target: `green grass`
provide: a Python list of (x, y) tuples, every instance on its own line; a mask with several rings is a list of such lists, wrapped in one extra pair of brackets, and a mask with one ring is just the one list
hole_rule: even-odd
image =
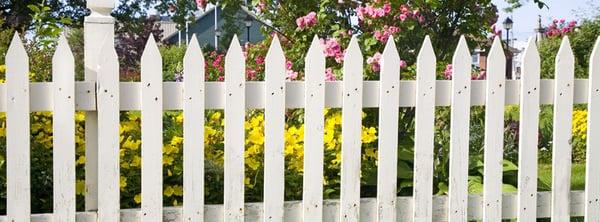
[[(552, 168), (551, 164), (540, 164), (538, 168), (538, 190), (543, 191), (549, 191), (551, 187), (552, 179)], [(585, 164), (573, 164), (571, 174), (571, 190), (584, 190), (585, 186)]]

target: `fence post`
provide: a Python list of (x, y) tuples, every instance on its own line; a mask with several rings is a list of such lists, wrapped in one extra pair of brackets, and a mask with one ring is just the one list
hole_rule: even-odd
[[(114, 0), (87, 0), (87, 8), (91, 9), (91, 14), (85, 18), (84, 25), (84, 53), (85, 75), (85, 81), (95, 82), (97, 78), (98, 61), (102, 44), (98, 43), (109, 43), (114, 44), (114, 41), (105, 41), (105, 39), (114, 39), (114, 18), (109, 15), (115, 5)], [(97, 129), (98, 121), (97, 112), (93, 111), (85, 112), (85, 142), (86, 146), (85, 151), (86, 160), (85, 167), (85, 182), (86, 186), (85, 203), (85, 211), (93, 211), (97, 210), (98, 204), (98, 148)]]

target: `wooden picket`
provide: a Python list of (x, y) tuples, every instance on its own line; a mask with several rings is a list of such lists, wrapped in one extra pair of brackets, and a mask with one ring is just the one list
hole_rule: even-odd
[(342, 130), (342, 151), (340, 201), (340, 221), (355, 222), (359, 222), (360, 196), (361, 151), (362, 103), (362, 92), (363, 88), (362, 79), (363, 78), (362, 71), (363, 58), (357, 41), (357, 37), (353, 36), (345, 53), (343, 69)]
[(540, 60), (536, 43), (534, 38), (530, 38), (523, 54), (523, 72), (521, 80), (520, 97), (519, 141), (518, 172), (518, 214), (517, 219), (520, 221), (535, 221), (537, 216), (535, 211), (537, 203), (537, 164), (538, 136), (540, 92)]
[[(460, 38), (452, 62), (452, 81), (436, 80), (436, 58), (429, 37), (425, 38), (417, 57), (416, 80), (400, 80), (400, 57), (392, 37), (387, 43), (382, 55), (380, 81), (363, 81), (363, 58), (355, 35), (345, 51), (342, 81), (325, 81), (325, 59), (319, 38), (315, 36), (305, 59), (305, 81), (285, 81), (285, 56), (278, 37), (274, 37), (266, 57), (265, 82), (245, 82), (244, 54), (237, 37), (233, 39), (225, 60), (225, 82), (205, 82), (204, 58), (195, 35), (184, 56), (184, 82), (162, 82), (162, 59), (154, 38), (150, 36), (141, 59), (141, 82), (119, 83), (118, 59), (111, 39), (106, 39), (99, 54), (97, 82), (75, 82), (74, 58), (65, 37), (60, 37), (52, 61), (52, 83), (29, 83), (28, 57), (19, 36), (15, 35), (8, 50), (6, 83), (0, 85), (0, 111), (6, 111), (7, 165), (7, 216), (0, 216), (0, 221), (275, 221), (461, 221), (472, 220), (497, 221), (516, 218), (520, 221), (533, 221), (541, 217), (550, 217), (555, 221), (567, 221), (574, 216), (585, 216), (585, 221), (593, 221), (600, 216), (600, 179), (598, 166), (600, 139), (594, 136), (600, 129), (597, 107), (600, 102), (600, 37), (590, 58), (589, 79), (574, 80), (574, 56), (566, 36), (556, 57), (555, 80), (540, 80), (540, 57), (534, 40), (530, 39), (522, 57), (523, 73), (521, 80), (504, 80), (506, 60), (500, 39), (496, 37), (488, 54), (487, 80), (471, 80), (471, 56), (465, 37)], [(31, 111), (53, 111), (53, 214), (31, 214), (29, 142), (30, 116)], [(76, 110), (98, 112), (98, 194), (97, 211), (75, 212), (75, 115)], [(119, 180), (119, 111), (141, 110), (142, 144), (142, 204), (140, 209), (120, 209)], [(184, 119), (183, 166), (183, 207), (163, 207), (163, 128), (162, 124), (163, 110), (183, 110)], [(224, 205), (204, 205), (204, 121), (206, 109), (225, 109), (224, 159)], [(264, 203), (244, 203), (245, 109), (265, 109)], [(304, 108), (304, 150), (303, 201), (285, 202), (285, 141), (284, 137), (286, 108)], [(340, 200), (323, 200), (324, 108), (342, 108), (342, 151)], [(360, 198), (361, 188), (362, 110), (365, 106), (379, 108), (377, 198)], [(413, 197), (397, 197), (398, 133), (398, 107), (415, 107), (415, 132)], [(448, 197), (433, 195), (434, 139), (435, 106), (450, 106), (451, 112)], [(502, 193), (504, 130), (504, 105), (520, 106), (518, 193)], [(573, 104), (588, 104), (586, 191), (570, 191), (572, 119)], [(484, 170), (483, 195), (468, 195), (468, 182), (470, 107), (485, 105)], [(554, 104), (553, 159), (552, 192), (537, 192), (537, 156), (539, 113), (541, 104)]]
[(96, 93), (98, 121), (98, 167), (103, 170), (98, 171), (98, 192), (103, 195), (98, 195), (98, 221), (119, 221), (120, 201), (120, 167), (119, 163), (120, 155), (120, 141), (119, 137), (120, 129), (119, 107), (120, 103), (119, 72), (119, 65), (115, 49), (112, 44), (108, 42), (113, 40), (107, 40), (101, 50), (98, 72), (100, 77), (97, 82), (97, 88)]
[(245, 112), (245, 71), (244, 56), (240, 45), (237, 36), (234, 36), (227, 54), (225, 58), (225, 83), (226, 87), (225, 110), (225, 114), (224, 151), (224, 182), (225, 186), (224, 191), (224, 221), (244, 221), (244, 180), (245, 176), (244, 169), (245, 130), (244, 126)]
[(600, 162), (600, 153), (598, 152), (600, 148), (600, 138), (592, 135), (600, 135), (600, 115), (598, 115), (600, 103), (600, 37), (597, 39), (589, 61), (589, 72), (588, 115), (587, 130), (586, 177), (585, 190), (586, 194), (585, 199), (585, 217), (587, 222), (594, 221), (594, 218), (600, 218), (600, 173), (600, 165), (597, 163)]
[(76, 195), (75, 184), (76, 171), (75, 166), (75, 121), (74, 117), (75, 113), (75, 63), (73, 55), (68, 45), (67, 40), (63, 34), (59, 39), (57, 48), (52, 59), (52, 78), (54, 83), (53, 92), (53, 123), (61, 123), (59, 124), (53, 124), (53, 198), (54, 221), (75, 222), (76, 203), (75, 202)]
[(285, 74), (285, 58), (278, 38), (276, 35), (273, 39), (266, 57), (265, 74), (265, 116), (264, 137), (265, 137), (264, 146), (264, 222), (282, 222), (284, 214), (284, 188), (285, 182), (284, 167), (284, 149), (285, 143), (284, 139), (285, 119)]
[(504, 123), (505, 78), (505, 74), (506, 62), (500, 38), (496, 37), (493, 42), (491, 49), (488, 55), (486, 79), (486, 87), (485, 126), (484, 153), (484, 179), (483, 183), (484, 211), (483, 210), (484, 221), (501, 221), (502, 217), (502, 187), (503, 171)]
[(141, 93), (141, 201), (142, 221), (162, 221), (163, 190), (162, 185), (163, 181), (162, 177), (163, 173), (163, 138), (162, 134), (163, 130), (163, 100), (162, 61), (159, 50), (153, 37), (151, 34), (141, 58), (141, 82), (142, 86)]
[(400, 58), (395, 45), (393, 38), (390, 38), (387, 43), (382, 55), (381, 62), (379, 110), (379, 114), (378, 147), (379, 147), (378, 154), (377, 197), (377, 207), (378, 221), (396, 221), (396, 180), (392, 179), (397, 177), (398, 118), (399, 88)]
[(325, 59), (318, 36), (314, 37), (305, 59), (305, 73), (304, 102), (305, 106), (304, 121), (304, 164), (303, 187), (303, 209), (302, 213), (304, 222), (321, 222), (323, 218), (323, 183), (324, 127), (324, 116), (323, 116), (325, 101), (325, 79), (323, 74), (325, 73)]
[(552, 219), (555, 221), (568, 221), (570, 217), (569, 201), (570, 197), (571, 169), (571, 153), (573, 98), (574, 68), (574, 56), (570, 46), (569, 39), (565, 36), (563, 39), (555, 60), (555, 85), (553, 118), (552, 177)]
[(30, 137), (30, 119), (29, 115), (30, 111), (29, 98), (29, 60), (21, 39), (19, 38), (18, 33), (15, 33), (6, 55), (6, 97), (4, 97), (7, 105), (6, 114), (6, 154), (7, 164), (6, 168), (7, 190), (7, 208), (8, 220), (13, 221), (30, 221), (29, 216), (31, 212), (30, 205)]
[(451, 114), (449, 170), (449, 198), (448, 221), (467, 221), (467, 205), (468, 191), (467, 187), (468, 181), (469, 143), (470, 109), (471, 103), (470, 99), (471, 93), (471, 73), (470, 54), (463, 36), (461, 37), (452, 61), (452, 97)]
[(183, 175), (183, 218), (187, 221), (203, 221), (204, 217), (204, 136), (197, 135), (204, 135), (204, 115), (205, 103), (204, 76), (205, 71), (204, 58), (198, 42), (194, 34), (184, 57), (184, 79), (183, 98), (184, 102), (183, 113), (184, 117), (183, 128), (184, 139), (183, 144)]
[(426, 36), (417, 57), (417, 77), (415, 127), (414, 171), (413, 176), (414, 180), (413, 193), (414, 200), (413, 215), (414, 222), (423, 222), (432, 220), (433, 165), (433, 148), (434, 130), (433, 126), (435, 106), (435, 68), (436, 60), (429, 36)]

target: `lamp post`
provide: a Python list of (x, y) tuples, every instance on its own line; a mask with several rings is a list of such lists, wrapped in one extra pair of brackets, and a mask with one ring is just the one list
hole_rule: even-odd
[(512, 79), (512, 53), (510, 50), (510, 38), (509, 33), (510, 31), (513, 27), (513, 21), (508, 17), (503, 21), (503, 25), (506, 30), (506, 42), (507, 48), (506, 67), (506, 79)]
[(244, 20), (246, 28), (247, 28), (247, 43), (251, 42), (250, 41), (250, 28), (252, 24), (253, 18), (253, 17), (248, 14), (247, 14)]

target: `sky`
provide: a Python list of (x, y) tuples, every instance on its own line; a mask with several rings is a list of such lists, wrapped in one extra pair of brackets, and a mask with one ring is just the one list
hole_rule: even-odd
[[(580, 21), (581, 19), (589, 17), (592, 8), (596, 8), (597, 11), (600, 6), (600, 1), (596, 0), (542, 0), (547, 4), (549, 8), (539, 9), (533, 0), (522, 0), (524, 4), (522, 7), (515, 10), (510, 15), (501, 10), (509, 5), (503, 0), (493, 0), (491, 1), (499, 7), (499, 17), (497, 27), (503, 27), (501, 23), (508, 16), (512, 16), (513, 23), (513, 30), (511, 34), (519, 41), (526, 41), (529, 37), (534, 35), (534, 30), (537, 26), (538, 15), (542, 15), (542, 25), (548, 25), (554, 19), (559, 19), (563, 18), (569, 21), (574, 19)], [(502, 35), (506, 35), (504, 29)]]

